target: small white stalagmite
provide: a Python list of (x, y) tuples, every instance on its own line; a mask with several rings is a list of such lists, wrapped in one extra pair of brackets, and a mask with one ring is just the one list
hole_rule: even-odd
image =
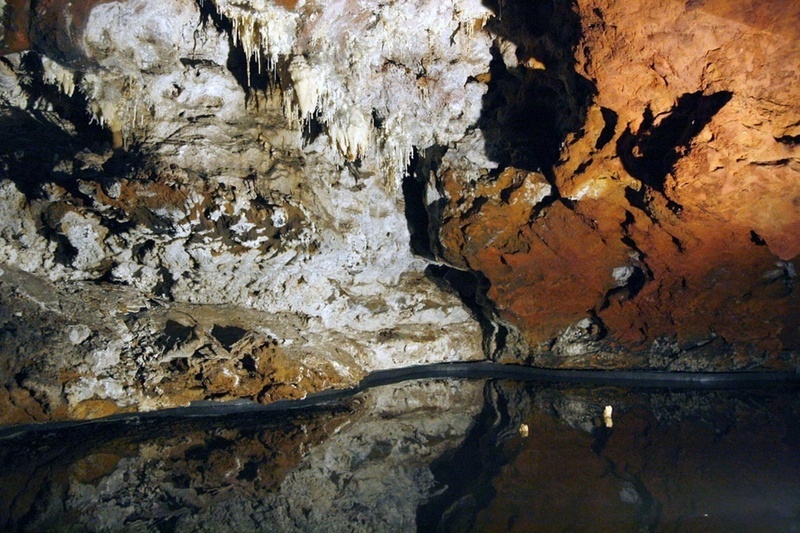
[(42, 56), (42, 64), (45, 83), (57, 86), (67, 97), (72, 97), (75, 89), (75, 77), (73, 71), (60, 65), (46, 56)]
[(341, 153), (350, 161), (355, 161), (356, 159), (365, 155), (371, 144), (372, 133), (373, 127), (371, 121), (364, 116), (358, 109), (353, 109), (351, 112), (329, 123), (328, 127), (332, 140)]
[(604, 424), (606, 428), (613, 428), (613, 421), (612, 417), (613, 411), (613, 406), (607, 405), (604, 409), (603, 414), (603, 418)]

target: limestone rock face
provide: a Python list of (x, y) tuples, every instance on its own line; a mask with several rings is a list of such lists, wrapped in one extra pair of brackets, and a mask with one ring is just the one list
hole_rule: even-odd
[(121, 410), (153, 409), (208, 399), (248, 398), (266, 402), (357, 382), (368, 371), (422, 363), (485, 358), (547, 366), (686, 370), (795, 369), (800, 341), (800, 310), (795, 263), (800, 247), (800, 110), (797, 75), (800, 10), (795, 2), (629, 1), (339, 0), (218, 0), (4, 1), (2, 14), (0, 77), (0, 351), (0, 422), (100, 416)]
[[(422, 363), (483, 358), (481, 327), (459, 297), (426, 272), (430, 263), (412, 254), (401, 188), (404, 169), (414, 147), (451, 142), (477, 119), (486, 86), (474, 78), (489, 68), (489, 37), (479, 30), (490, 12), (477, 2), (304, 3), (289, 4), (133, 0), (60, 4), (34, 7), (28, 36), (34, 50), (5, 56), (2, 65), (2, 181), (0, 185), (0, 258), (2, 273), (4, 422), (99, 416), (121, 409), (154, 409), (206, 399), (249, 398), (263, 402), (300, 397), (319, 389), (354, 385), (368, 371)], [(371, 40), (355, 39), (355, 23)]]
[(487, 295), (501, 324), (497, 358), (552, 366), (645, 367), (675, 370), (762, 367), (795, 368), (799, 336), (800, 297), (796, 290), (796, 258), (800, 249), (800, 91), (795, 67), (800, 61), (800, 7), (794, 2), (650, 1), (619, 2), (579, 0), (572, 10), (568, 2), (499, 2), (488, 30), (496, 35), (490, 86), (480, 125), (483, 132), (479, 153), (490, 153), (490, 166), (477, 157), (474, 146), (458, 144), (442, 158), (430, 157), (438, 170), (425, 182), (438, 203), (429, 205), (437, 255), (455, 265), (480, 271), (487, 280)]

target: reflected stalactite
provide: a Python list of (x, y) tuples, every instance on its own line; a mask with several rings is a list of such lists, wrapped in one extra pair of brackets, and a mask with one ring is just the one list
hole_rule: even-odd
[[(796, 385), (781, 389), (702, 390), (638, 389), (501, 380), (430, 379), (384, 385), (303, 411), (201, 417), (143, 418), (7, 434), (0, 445), (0, 527), (9, 531), (72, 527), (88, 531), (210, 531), (224, 529), (263, 531), (325, 531), (373, 530), (466, 531), (547, 529), (641, 531), (691, 527), (712, 529), (789, 530), (800, 515), (800, 435)], [(609, 424), (608, 406), (613, 406), (613, 425)]]

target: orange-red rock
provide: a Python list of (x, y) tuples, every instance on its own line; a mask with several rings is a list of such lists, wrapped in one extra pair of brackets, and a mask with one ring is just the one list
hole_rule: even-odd
[[(543, 205), (528, 219), (519, 208), (498, 200), (505, 171), (495, 178), (498, 187), (477, 193), (456, 187), (446, 170), (437, 179), (448, 200), (439, 233), (442, 256), (458, 267), (470, 266), (489, 280), (488, 296), (501, 319), (521, 332), (535, 363), (557, 366), (648, 366), (674, 369), (793, 368), (797, 361), (787, 354), (800, 346), (800, 297), (796, 289), (796, 258), (800, 250), (800, 79), (796, 67), (800, 62), (800, 5), (795, 2), (639, 0), (629, 2), (579, 0), (573, 8), (580, 18), (580, 36), (573, 49), (577, 77), (593, 87), (585, 104), (583, 126), (566, 135), (550, 176), (556, 201)], [(520, 112), (514, 99), (563, 75), (546, 80), (560, 39), (567, 34), (563, 13), (549, 22), (557, 29), (528, 32), (510, 13), (495, 31), (516, 46), (520, 67), (508, 67), (521, 82), (516, 93), (498, 82), (494, 90), (503, 92), (509, 112)], [(550, 348), (581, 320), (588, 320), (600, 330), (590, 336), (594, 353), (581, 357), (553, 357)], [(475, 208), (458, 217), (446, 216), (468, 197)], [(682, 354), (707, 346), (701, 355), (681, 362)]]

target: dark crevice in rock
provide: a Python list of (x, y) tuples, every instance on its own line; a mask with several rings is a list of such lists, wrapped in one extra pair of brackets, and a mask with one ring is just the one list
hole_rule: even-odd
[[(623, 235), (621, 242), (630, 248), (636, 255), (638, 261), (641, 265), (640, 269), (644, 275), (644, 279), (636, 292), (637, 294), (642, 288), (643, 284), (647, 281), (651, 281), (655, 279), (655, 277), (652, 271), (648, 266), (646, 262), (648, 256), (638, 245), (629, 234), (629, 229), (631, 225), (635, 223), (635, 217), (630, 211), (626, 211), (626, 218), (621, 224)], [(680, 240), (675, 244), (680, 246)]]
[(682, 242), (677, 237), (673, 236), (671, 236), (671, 240), (672, 242), (675, 246), (679, 253), (684, 253), (684, 247)]
[(614, 138), (618, 121), (618, 114), (609, 108), (601, 107), (601, 113), (604, 120), (604, 126), (596, 142), (595, 147), (598, 151), (601, 149)]
[(225, 349), (230, 351), (233, 345), (243, 338), (247, 334), (247, 330), (234, 326), (223, 326), (215, 324), (211, 331), (211, 335), (219, 341)]
[(228, 36), (229, 53), (225, 67), (232, 73), (238, 83), (249, 96), (254, 91), (265, 91), (275, 84), (278, 76), (277, 72), (263, 67), (267, 60), (262, 57), (261, 68), (256, 57), (247, 57), (240, 41), (235, 42), (232, 23), (220, 14), (214, 2), (203, 0), (196, 0), (201, 14), (201, 23), (207, 25), (210, 21), (214, 28)]
[(464, 213), (461, 218), (464, 220), (468, 220), (473, 217), (477, 216), (483, 206), (489, 202), (489, 198), (485, 197), (479, 197), (474, 200), (469, 208)]
[(129, 146), (127, 150), (115, 150), (109, 159), (102, 165), (102, 172), (97, 175), (104, 180), (148, 174), (152, 172), (150, 165), (150, 161), (146, 153), (140, 151), (138, 147), (133, 146)]
[[(609, 332), (608, 328), (602, 319), (594, 309), (591, 309), (586, 312), (589, 315), (591, 324), (587, 329), (588, 336), (594, 341), (599, 341), (604, 339), (608, 336)], [(644, 282), (642, 280), (641, 285), (643, 286)], [(642, 289), (640, 285), (638, 290)], [(630, 285), (634, 285), (632, 282)]]
[(675, 215), (680, 216), (683, 210), (683, 206), (680, 204), (670, 199), (667, 199), (666, 207)]
[(792, 136), (788, 135), (786, 136), (776, 137), (775, 140), (780, 143), (785, 144), (792, 146), (800, 144), (800, 135)]
[(167, 369), (171, 372), (179, 373), (182, 374), (188, 371), (190, 367), (188, 358), (184, 357), (174, 359), (168, 363), (166, 363)]
[(152, 210), (145, 207), (139, 207), (132, 210), (130, 214), (131, 221), (138, 226), (145, 228), (155, 235), (164, 236), (174, 234), (175, 230), (171, 221), (157, 214)]
[(590, 167), (594, 161), (591, 157), (586, 160), (580, 163), (574, 172), (574, 175), (578, 175), (583, 174), (586, 170), (586, 169)]
[[(658, 220), (651, 210), (646, 197), (647, 191), (643, 188), (637, 190), (630, 188), (626, 188), (625, 193), (625, 198), (631, 206), (638, 209), (649, 217), (652, 222), (657, 224)], [(626, 213), (632, 216), (630, 212)]]
[(247, 371), (250, 375), (254, 375), (258, 369), (257, 363), (253, 356), (247, 353), (241, 360), (242, 368)]
[(492, 355), (497, 329), (492, 319), (493, 314), (490, 308), (490, 304), (486, 294), (489, 288), (489, 281), (479, 272), (459, 270), (445, 265), (430, 264), (425, 271), (426, 276), (446, 290), (455, 291), (461, 300), (471, 312), (480, 325), (483, 337), (484, 351), (488, 357)]
[[(648, 278), (644, 271), (638, 267), (633, 267), (632, 272), (622, 285), (609, 290), (604, 296), (604, 300), (600, 308), (600, 311), (607, 309), (610, 305), (612, 301), (625, 301), (634, 299), (644, 287), (645, 283), (647, 282)], [(600, 338), (602, 339), (605, 335), (605, 333)], [(599, 319), (595, 314), (595, 318)]]
[(766, 241), (755, 232), (756, 231), (751, 230), (750, 233), (750, 239), (754, 244), (758, 246), (762, 246), (766, 245)]
[(80, 149), (78, 139), (70, 135), (37, 112), (30, 114), (23, 111), (8, 109), (0, 119), (0, 159), (3, 174), (14, 182), (18, 189), (29, 199), (33, 199), (42, 197), (41, 184), (56, 181), (68, 185), (72, 177), (62, 173), (55, 173), (54, 168), (59, 161), (70, 159)]
[(302, 134), (304, 142), (307, 146), (311, 144), (325, 131), (325, 127), (319, 118), (319, 112), (306, 117), (303, 122), (302, 129)]
[(159, 280), (153, 289), (153, 294), (158, 297), (166, 299), (172, 299), (172, 289), (175, 284), (176, 280), (174, 280), (168, 268), (161, 266), (158, 268)]
[(509, 336), (509, 328), (502, 324), (498, 324), (497, 327), (494, 340), (495, 340), (495, 351), (497, 354), (501, 354), (505, 351), (508, 346)]
[(648, 266), (646, 262), (648, 256), (641, 249), (637, 244), (630, 236), (626, 235), (627, 236), (622, 237), (621, 242), (633, 250), (637, 255), (638, 259), (641, 263), (644, 272), (646, 276), (646, 280), (650, 280), (651, 281), (655, 279), (655, 277), (652, 271)]
[(153, 251), (155, 248), (155, 242), (153, 239), (149, 239), (139, 244), (134, 244), (132, 248), (132, 255), (135, 260), (139, 262), (143, 261), (147, 253)]
[(754, 166), (767, 167), (782, 167), (793, 163), (795, 159), (791, 158), (781, 158), (781, 159), (765, 161), (756, 161), (749, 163)]
[(187, 342), (194, 334), (194, 328), (180, 323), (174, 320), (167, 320), (163, 331), (162, 344), (165, 351), (169, 351)]
[(618, 139), (617, 152), (624, 167), (629, 174), (654, 189), (663, 193), (667, 174), (672, 170), (676, 162), (688, 152), (692, 140), (734, 95), (728, 91), (721, 91), (707, 96), (700, 92), (683, 94), (670, 112), (658, 121), (649, 108), (645, 110), (642, 123), (636, 133), (627, 128)]
[(430, 167), (429, 157), (414, 150), (410, 164), (410, 171), (403, 177), (402, 188), (404, 199), (404, 211), (410, 236), (410, 245), (413, 253), (428, 259), (434, 259), (435, 255), (432, 249), (430, 233), (431, 229), (430, 219), (426, 204), (427, 171)]
[(563, 206), (571, 211), (575, 211), (576, 204), (575, 203), (572, 199), (563, 197), (559, 197), (558, 200)]
[[(596, 90), (591, 82), (574, 70), (575, 61), (572, 51), (580, 40), (581, 30), (579, 17), (572, 9), (572, 3), (564, 0), (540, 2), (488, 0), (484, 3), (498, 15), (489, 21), (487, 28), (490, 33), (517, 46), (516, 55), (521, 66), (506, 66), (497, 43), (493, 47), (488, 90), (483, 100), (483, 110), (478, 125), (487, 135), (487, 155), (503, 167), (510, 166), (532, 171), (542, 171), (552, 183), (552, 168), (559, 158), (561, 146), (568, 133), (578, 130), (584, 124), (589, 100)], [(528, 68), (522, 65), (527, 61), (542, 62), (547, 68)]]
[(70, 266), (78, 254), (78, 250), (72, 245), (66, 236), (45, 225), (38, 229), (38, 234), (51, 242), (55, 243), (54, 258), (57, 263), (64, 266)]

